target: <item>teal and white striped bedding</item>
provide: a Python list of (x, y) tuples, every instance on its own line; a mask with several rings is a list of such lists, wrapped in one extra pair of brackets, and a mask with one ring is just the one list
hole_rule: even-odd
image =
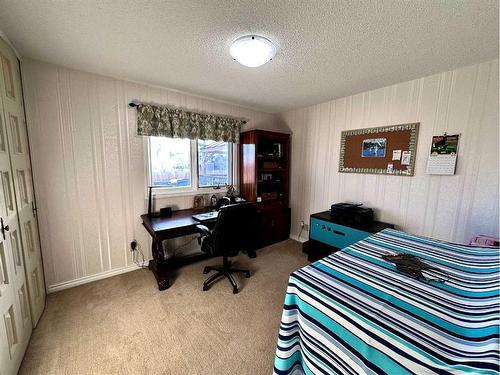
[[(447, 374), (498, 374), (499, 354), (499, 250), (453, 244), (416, 236), (390, 229), (387, 229), (291, 274), (286, 294), (275, 359), (275, 374)], [(433, 275), (447, 279), (444, 283), (417, 280), (397, 271), (394, 264), (381, 259), (383, 254), (404, 253), (415, 254), (427, 264), (441, 268), (445, 273)]]

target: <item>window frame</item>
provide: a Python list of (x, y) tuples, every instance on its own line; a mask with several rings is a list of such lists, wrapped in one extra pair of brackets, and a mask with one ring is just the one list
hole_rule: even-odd
[[(227, 191), (226, 186), (222, 186), (218, 189), (211, 187), (199, 187), (198, 146), (197, 140), (190, 140), (191, 174), (191, 187), (159, 187), (155, 189), (155, 196), (159, 197), (166, 196), (188, 196), (206, 194), (211, 194), (224, 193)], [(233, 143), (229, 143), (228, 149), (229, 155), (229, 164), (228, 168), (229, 172), (228, 184), (232, 185), (237, 188), (239, 170), (238, 169), (238, 144)], [(148, 193), (148, 187), (151, 186), (152, 171), (151, 148), (151, 137), (144, 137), (145, 161), (146, 178), (145, 181), (145, 196), (147, 199)]]

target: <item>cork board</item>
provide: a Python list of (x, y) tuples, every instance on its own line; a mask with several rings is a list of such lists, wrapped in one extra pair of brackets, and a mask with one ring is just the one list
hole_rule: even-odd
[(413, 176), (417, 142), (419, 123), (411, 123), (396, 125), (372, 128), (343, 131), (341, 134), (341, 145), (339, 165), (339, 172), (346, 173), (360, 173), (385, 174), (407, 176)]

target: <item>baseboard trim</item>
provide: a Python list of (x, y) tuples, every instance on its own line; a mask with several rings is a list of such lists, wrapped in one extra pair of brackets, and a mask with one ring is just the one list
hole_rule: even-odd
[(107, 278), (117, 275), (133, 271), (141, 268), (134, 264), (128, 266), (110, 270), (106, 271), (96, 274), (56, 284), (47, 287), (47, 294), (48, 294), (75, 287), (81, 285), (89, 283), (95, 281)]
[(290, 234), (289, 238), (298, 242), (302, 243), (307, 242), (307, 239), (301, 238), (300, 238), (296, 235)]

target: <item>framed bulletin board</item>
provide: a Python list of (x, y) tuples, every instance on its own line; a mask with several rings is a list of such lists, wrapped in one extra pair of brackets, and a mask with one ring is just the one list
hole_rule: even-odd
[(414, 176), (414, 167), (416, 152), (419, 123), (404, 124), (372, 128), (342, 131), (341, 136), (341, 145), (339, 165), (339, 172), (348, 173), (360, 173), (383, 174), (410, 176)]

